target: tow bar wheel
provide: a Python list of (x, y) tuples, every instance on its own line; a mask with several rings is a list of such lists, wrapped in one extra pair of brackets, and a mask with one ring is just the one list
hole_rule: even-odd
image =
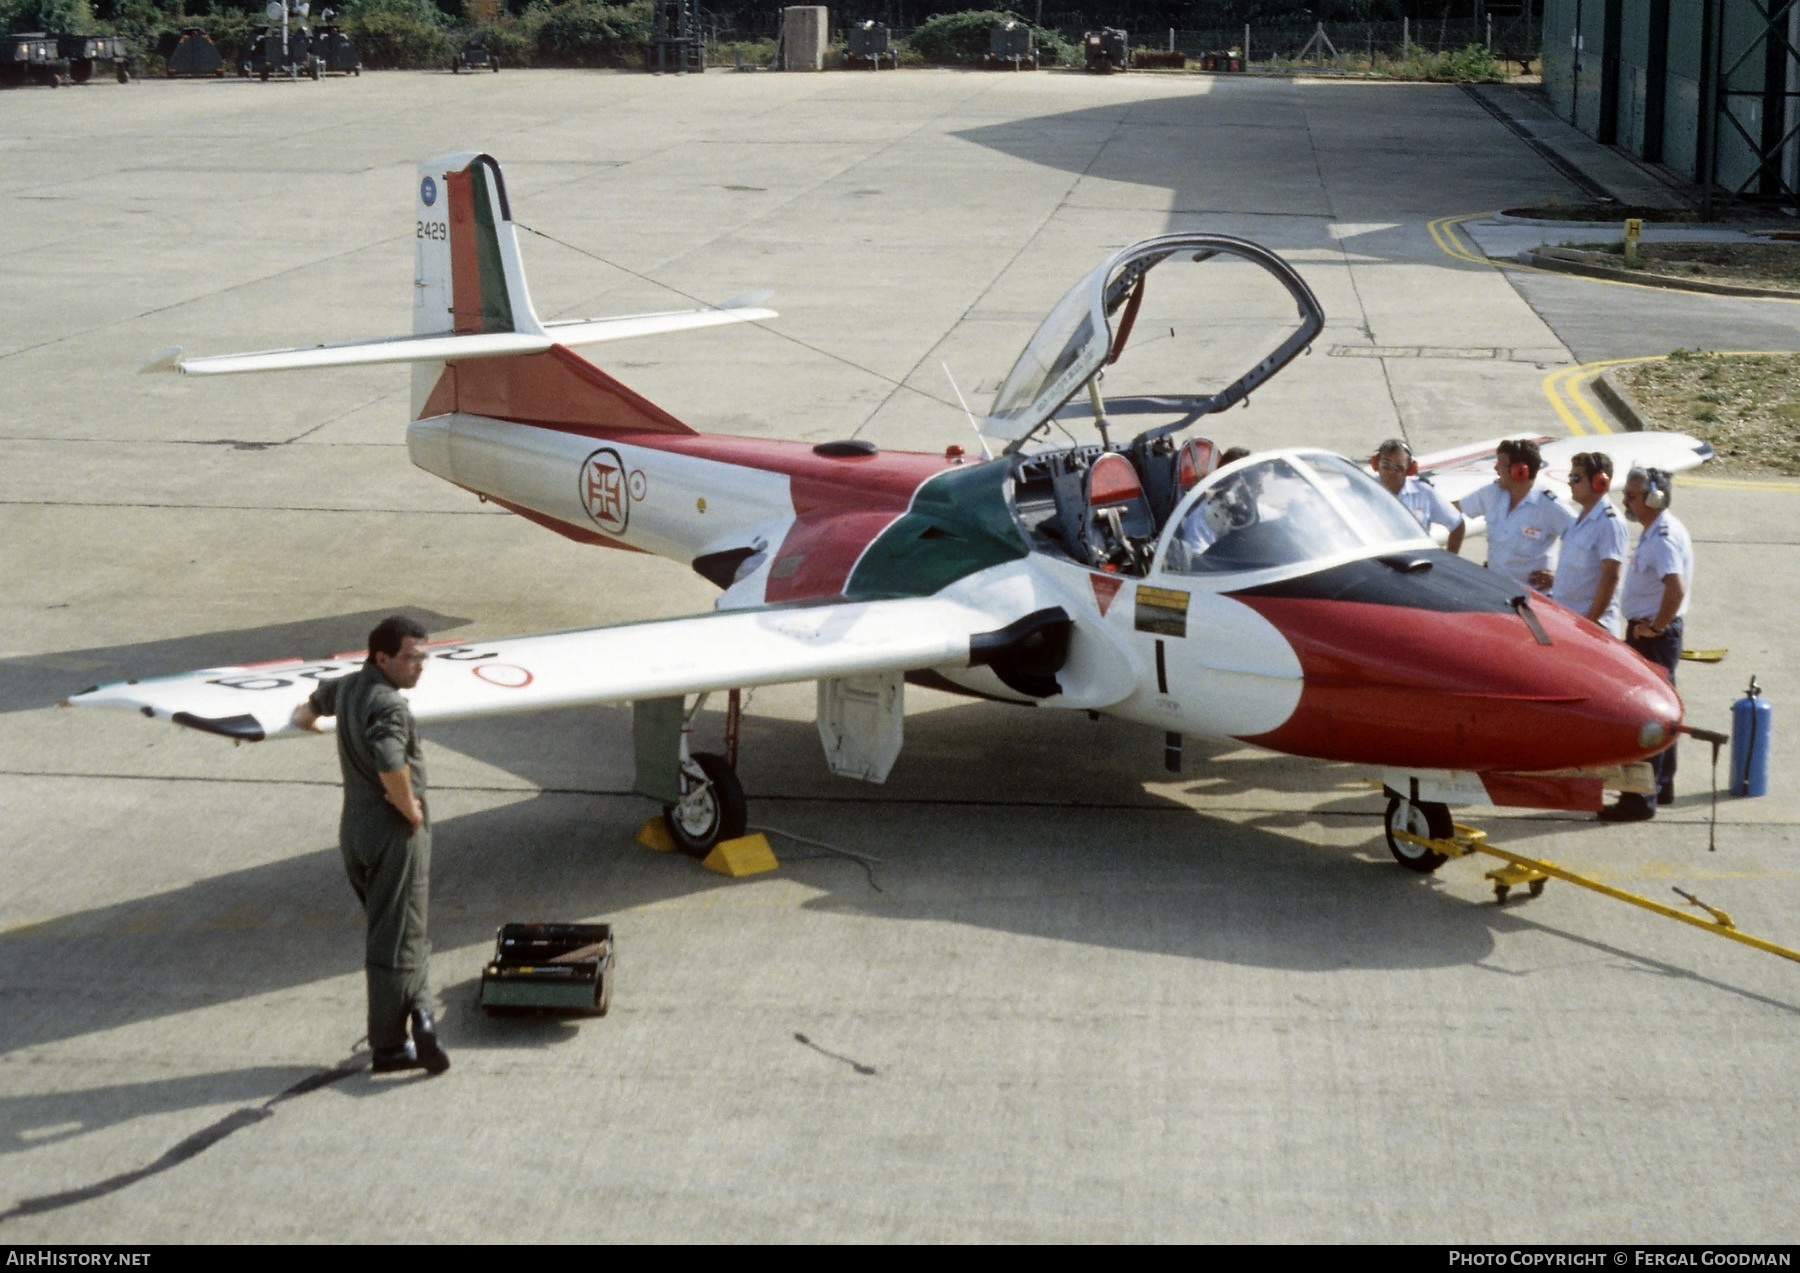
[(676, 845), (683, 853), (703, 858), (722, 840), (734, 839), (746, 833), (747, 805), (742, 786), (724, 756), (711, 753), (696, 753), (682, 764), (680, 780), (682, 795), (679, 803), (665, 807), (664, 820)]
[(1384, 828), (1388, 849), (1397, 862), (1409, 870), (1422, 874), (1434, 872), (1447, 861), (1448, 857), (1406, 840), (1396, 838), (1395, 831), (1403, 831), (1428, 839), (1448, 839), (1455, 831), (1448, 805), (1437, 802), (1414, 802), (1399, 796), (1391, 796), (1385, 812)]

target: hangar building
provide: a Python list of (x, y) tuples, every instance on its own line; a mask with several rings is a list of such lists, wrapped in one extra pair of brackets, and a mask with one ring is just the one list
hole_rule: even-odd
[(1544, 0), (1542, 61), (1545, 89), (1556, 113), (1596, 139), (1666, 168), (1701, 186), (1708, 212), (1726, 202), (1748, 200), (1793, 206), (1800, 201), (1800, 53), (1800, 0)]

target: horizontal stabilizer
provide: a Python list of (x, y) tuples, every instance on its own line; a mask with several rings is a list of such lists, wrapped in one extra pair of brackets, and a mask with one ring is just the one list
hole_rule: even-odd
[[(973, 640), (1020, 617), (1015, 613), (993, 614), (939, 597), (720, 612), (676, 619), (496, 641), (433, 646), (418, 686), (406, 693), (416, 719), (425, 722), (593, 705), (871, 673), (970, 666)], [(215, 669), (99, 687), (68, 699), (70, 706), (120, 706), (239, 741), (298, 735), (291, 715), (320, 682), (354, 673), (362, 655)]]
[(774, 318), (775, 310), (730, 303), (712, 308), (545, 324), (543, 333), (504, 332), (457, 335), (437, 334), (197, 358), (182, 358), (180, 348), (172, 349), (141, 370), (147, 373), (169, 371), (190, 375), (211, 375), (416, 362), (451, 362), (542, 353), (555, 345), (579, 346)]

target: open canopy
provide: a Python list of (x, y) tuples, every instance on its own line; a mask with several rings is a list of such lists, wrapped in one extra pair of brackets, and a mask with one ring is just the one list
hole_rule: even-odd
[(1238, 403), (1311, 343), (1323, 329), (1324, 315), (1311, 291), (1292, 267), (1268, 250), (1250, 241), (1223, 235), (1184, 232), (1145, 240), (1119, 251), (1087, 275), (1054, 306), (1013, 367), (981, 427), (984, 435), (1009, 441), (1014, 451), (1044, 426), (1094, 375), (1123, 352), (1144, 295), (1147, 274), (1165, 262), (1204, 262), (1219, 256), (1237, 257), (1273, 274), (1299, 308), (1299, 324), (1277, 346), (1224, 388), (1212, 394), (1177, 394), (1112, 402), (1105, 409), (1114, 414), (1176, 414), (1182, 418), (1151, 431), (1154, 435), (1185, 427), (1203, 415)]

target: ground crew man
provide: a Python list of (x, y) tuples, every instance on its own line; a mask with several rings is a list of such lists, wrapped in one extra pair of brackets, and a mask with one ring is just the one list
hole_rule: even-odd
[(322, 718), (334, 716), (344, 790), (339, 842), (350, 883), (365, 910), (368, 1035), (376, 1074), (420, 1068), (437, 1075), (451, 1064), (437, 1038), (429, 1006), (429, 945), (427, 934), (430, 844), (424, 763), (412, 714), (400, 691), (415, 687), (423, 670), (425, 630), (413, 620), (394, 615), (380, 622), (369, 635), (367, 660), (356, 674), (323, 682), (293, 714), (297, 727), (323, 732)]
[(1618, 587), (1628, 549), (1629, 535), (1624, 518), (1606, 497), (1612, 479), (1613, 463), (1604, 452), (1581, 452), (1572, 457), (1568, 479), (1571, 496), (1582, 512), (1562, 538), (1559, 565), (1549, 579), (1551, 599), (1588, 618), (1617, 637), (1624, 634)]
[(1462, 513), (1486, 518), (1488, 549), (1486, 566), (1524, 588), (1547, 586), (1557, 542), (1575, 520), (1548, 489), (1535, 486), (1543, 462), (1537, 444), (1529, 439), (1502, 441), (1496, 450), (1496, 483), (1478, 489), (1456, 503)]
[(1459, 553), (1466, 531), (1465, 519), (1460, 511), (1430, 484), (1417, 476), (1418, 469), (1408, 444), (1401, 438), (1391, 438), (1381, 444), (1374, 458), (1374, 465), (1379, 481), (1413, 516), (1429, 534), (1433, 525), (1444, 525), (1448, 535), (1445, 546), (1451, 553)]
[[(1628, 645), (1646, 658), (1666, 670), (1673, 685), (1681, 654), (1684, 623), (1690, 597), (1694, 566), (1692, 541), (1684, 525), (1667, 510), (1672, 500), (1672, 476), (1661, 469), (1633, 469), (1626, 478), (1623, 497), (1626, 515), (1643, 528), (1625, 575), (1621, 603), (1626, 620)], [(1673, 780), (1676, 769), (1676, 747), (1672, 744), (1650, 760), (1658, 790), (1649, 795), (1622, 793), (1618, 801), (1599, 812), (1601, 820), (1625, 822), (1653, 819), (1658, 804), (1668, 805), (1674, 798)]]

